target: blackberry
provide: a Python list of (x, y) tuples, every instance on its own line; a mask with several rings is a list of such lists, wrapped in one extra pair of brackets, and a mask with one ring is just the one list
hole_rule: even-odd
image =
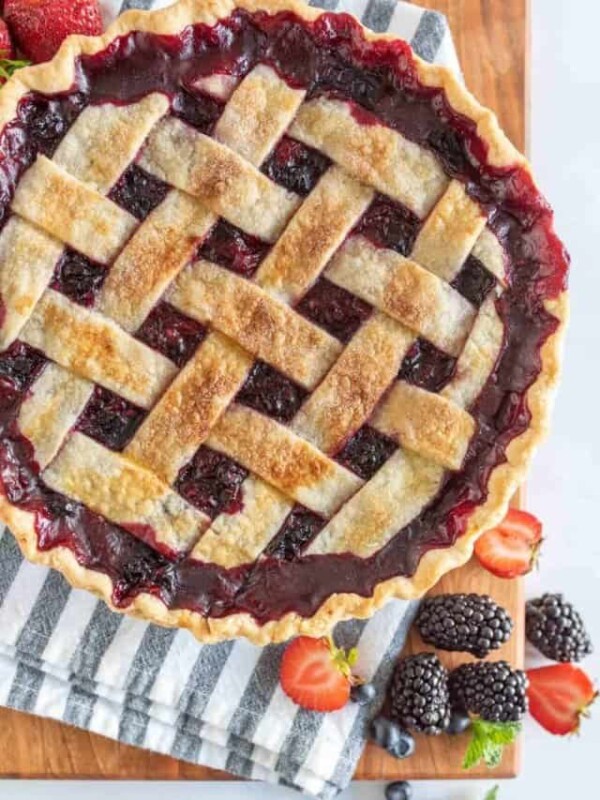
[(546, 593), (542, 597), (528, 601), (526, 605), (526, 636), (530, 643), (549, 659), (559, 662), (578, 662), (592, 653), (593, 649), (590, 637), (585, 628), (582, 618), (572, 605), (565, 600), (562, 594), (552, 594)]
[(483, 658), (508, 640), (512, 632), (513, 622), (506, 610), (493, 601), (489, 596), (473, 594), (443, 594), (423, 600), (415, 623), (424, 642), (443, 650), (468, 652), (479, 658)]
[(527, 682), (526, 674), (520, 670), (513, 670), (506, 661), (482, 662), (463, 664), (451, 673), (449, 680), (450, 697), (453, 709), (479, 716), (484, 720), (492, 722), (518, 722), (527, 710), (527, 698), (526, 694)]
[(448, 687), (448, 673), (435, 654), (423, 653), (404, 658), (397, 665), (392, 679), (390, 691), (391, 699), (391, 715), (404, 727), (431, 735), (438, 735), (447, 727), (450, 717), (450, 709)]

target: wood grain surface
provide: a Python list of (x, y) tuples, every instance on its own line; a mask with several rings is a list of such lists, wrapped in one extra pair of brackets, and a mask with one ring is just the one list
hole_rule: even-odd
[[(233, 777), (207, 768), (194, 766), (128, 746), (51, 721), (37, 718), (0, 708), (0, 777), (126, 779), (187, 779), (204, 780), (225, 779)], [(420, 0), (420, 5), (446, 13), (456, 42), (467, 85), (482, 102), (496, 111), (507, 134), (521, 150), (527, 146), (527, 106), (528, 0)], [(415, 755), (406, 761), (397, 761), (370, 744), (366, 749), (356, 774), (357, 779), (422, 779), (465, 777), (459, 767), (465, 743), (462, 737), (420, 737)], [(519, 666), (523, 659), (523, 591), (520, 581), (500, 581), (472, 563), (447, 575), (436, 588), (436, 592), (475, 591), (489, 593), (510, 611), (518, 625), (510, 641), (497, 655)], [(510, 748), (494, 777), (510, 777), (518, 773), (519, 748)], [(415, 633), (407, 644), (407, 652), (425, 649)], [(443, 660), (452, 666), (464, 658), (450, 655)], [(488, 777), (489, 773), (476, 770), (469, 772), (467, 777)]]

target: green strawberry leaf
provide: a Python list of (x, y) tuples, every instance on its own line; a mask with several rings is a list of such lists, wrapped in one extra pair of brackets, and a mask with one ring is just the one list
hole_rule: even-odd
[(476, 718), (472, 720), (471, 737), (462, 765), (465, 770), (471, 769), (482, 761), (488, 768), (493, 769), (500, 764), (505, 746), (514, 742), (521, 730), (521, 724), (516, 722), (502, 723), (490, 722)]
[(0, 58), (0, 80), (4, 81), (11, 77), (13, 73), (22, 68), (27, 66), (32, 62), (25, 60), (15, 60)]
[(500, 786), (496, 785), (486, 794), (484, 800), (497, 800), (498, 797), (499, 787)]
[(356, 648), (352, 648), (347, 652), (342, 648), (338, 648), (335, 644), (332, 637), (328, 636), (326, 639), (329, 645), (330, 650), (333, 662), (343, 675), (344, 675), (350, 679), (352, 667), (356, 664), (358, 657), (358, 652)]

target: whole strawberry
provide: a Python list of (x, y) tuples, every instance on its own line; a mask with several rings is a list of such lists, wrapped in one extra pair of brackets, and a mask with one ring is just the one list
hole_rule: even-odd
[(9, 30), (4, 20), (0, 19), (0, 60), (10, 60), (14, 58), (15, 53)]
[(97, 0), (4, 0), (4, 16), (19, 47), (28, 58), (35, 62), (42, 62), (52, 58), (65, 38), (71, 34), (99, 35), (102, 31), (101, 14)]

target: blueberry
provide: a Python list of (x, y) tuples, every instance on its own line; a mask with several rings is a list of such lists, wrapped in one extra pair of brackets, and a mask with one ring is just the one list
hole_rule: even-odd
[(371, 735), (376, 744), (384, 749), (395, 758), (402, 759), (409, 757), (414, 752), (415, 744), (413, 737), (397, 723), (383, 716), (379, 716), (372, 721), (371, 728)]
[(385, 788), (385, 796), (386, 800), (410, 800), (412, 793), (411, 785), (405, 781), (398, 781), (388, 784)]
[(463, 733), (470, 727), (471, 723), (470, 717), (466, 714), (462, 713), (458, 711), (454, 711), (451, 716), (449, 724), (447, 727), (445, 732), (451, 735), (457, 735)]
[(351, 701), (356, 703), (359, 705), (365, 705), (373, 701), (376, 696), (376, 690), (373, 684), (365, 683), (357, 685), (351, 687), (350, 697)]

